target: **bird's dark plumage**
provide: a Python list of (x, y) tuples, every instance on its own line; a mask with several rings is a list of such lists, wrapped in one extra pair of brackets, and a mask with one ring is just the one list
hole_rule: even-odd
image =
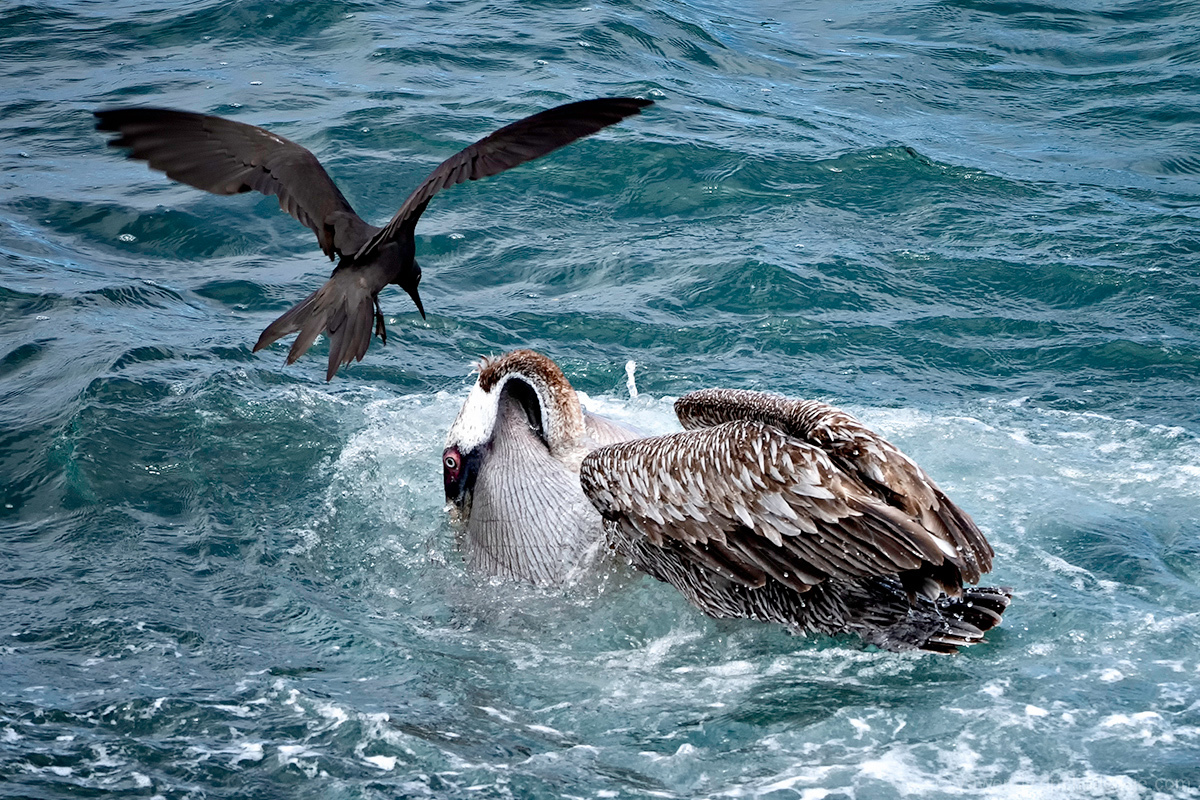
[(423, 317), (424, 311), (418, 291), (421, 270), (415, 259), (414, 227), (432, 197), (445, 188), (470, 180), (491, 176), (541, 156), (635, 114), (653, 102), (634, 98), (604, 98), (571, 103), (538, 113), (497, 130), (444, 161), (410, 195), (383, 229), (369, 224), (358, 216), (313, 154), (296, 143), (258, 127), (210, 115), (160, 108), (122, 108), (96, 111), (97, 129), (119, 133), (108, 145), (130, 149), (129, 157), (142, 160), (171, 178), (214, 194), (229, 195), (253, 190), (278, 197), (281, 208), (313, 230), (325, 255), (341, 259), (326, 284), (271, 324), (256, 341), (255, 352), (288, 334), (298, 332), (286, 362), (295, 362), (322, 332), (330, 339), (327, 381), (341, 365), (363, 358), (373, 332), (386, 342), (386, 331), (377, 293), (390, 282), (407, 290)]

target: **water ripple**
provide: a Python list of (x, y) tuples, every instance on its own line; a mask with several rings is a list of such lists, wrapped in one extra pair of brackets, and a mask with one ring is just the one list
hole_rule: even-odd
[[(0, 138), (0, 661), (0, 780), (20, 794), (189, 797), (770, 796), (1193, 797), (1200, 740), (1197, 483), (1200, 472), (1200, 241), (1195, 144), (1200, 18), (1193, 4), (1128, 2), (1089, 7), (1056, 1), (833, 4), (691, 2), (433, 2), (400, 8), (374, 1), (12, 4), (0, 8)], [(998, 549), (996, 581), (1017, 587), (1017, 599), (988, 644), (952, 659), (900, 656), (697, 615), (663, 584), (611, 574), (561, 593), (480, 580), (461, 564), (444, 514), (437, 456), (478, 357), (525, 345), (548, 351), (597, 408), (652, 432), (677, 429), (670, 398), (707, 384), (763, 388), (842, 403), (912, 454), (977, 520)], [(106, 147), (89, 112), (104, 105), (166, 105), (216, 113), (265, 126), (312, 149), (366, 220), (382, 224), (437, 162), (494, 128), (555, 103), (613, 93), (655, 99), (643, 115), (515, 171), (439, 194), (416, 229), (427, 320), (395, 288), (380, 295), (390, 339), (325, 385), (326, 342), (289, 367), (286, 342), (252, 353), (259, 330), (322, 283), (332, 266), (272, 197), (212, 197), (173, 183)], [(626, 360), (636, 360), (640, 398), (624, 397)]]

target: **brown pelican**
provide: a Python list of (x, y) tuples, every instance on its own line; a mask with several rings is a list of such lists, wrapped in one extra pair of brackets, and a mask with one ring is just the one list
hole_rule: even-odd
[(559, 585), (586, 568), (598, 553), (603, 534), (600, 516), (584, 495), (579, 482), (580, 463), (595, 448), (637, 437), (637, 433), (603, 418), (585, 413), (572, 387), (554, 361), (530, 350), (520, 350), (481, 363), (479, 376), (448, 435), (443, 464), (445, 491), (463, 525), (462, 548), (469, 566), (482, 573), (513, 578), (541, 585)]
[(331, 380), (340, 366), (365, 355), (373, 332), (386, 344), (386, 329), (377, 293), (389, 283), (398, 284), (409, 294), (423, 318), (425, 313), (418, 292), (421, 270), (415, 259), (414, 228), (428, 203), (440, 190), (470, 180), (491, 176), (536, 158), (637, 113), (653, 101), (631, 98), (605, 98), (565, 104), (521, 119), (490, 134), (443, 162), (411, 193), (390, 221), (380, 229), (360, 219), (311, 151), (287, 139), (254, 126), (214, 116), (160, 108), (121, 108), (96, 111), (98, 130), (120, 133), (108, 145), (130, 149), (129, 157), (143, 160), (172, 179), (221, 196), (254, 190), (279, 197), (280, 207), (316, 233), (319, 245), (329, 258), (341, 258), (327, 283), (265, 328), (254, 347), (255, 352), (288, 334), (299, 332), (286, 358), (289, 365), (302, 355), (322, 332), (331, 340), (326, 380)]
[(478, 380), (449, 432), (443, 462), (445, 493), (464, 525), (463, 545), (470, 566), (484, 572), (553, 585), (587, 566), (601, 542), (634, 567), (676, 587), (694, 605), (708, 615), (780, 623), (795, 632), (852, 633), (884, 649), (947, 652), (978, 641), (999, 621), (1012, 595), (1007, 588), (963, 588), (990, 570), (994, 551), (968, 515), (949, 500), (917, 464), (849, 414), (821, 402), (792, 400), (765, 393), (717, 389), (692, 392), (674, 404), (684, 432), (647, 438), (585, 413), (561, 370), (544, 355), (522, 349), (481, 363)]

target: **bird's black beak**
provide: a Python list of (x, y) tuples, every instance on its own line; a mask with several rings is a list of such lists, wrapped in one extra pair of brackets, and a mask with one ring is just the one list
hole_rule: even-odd
[(446, 500), (456, 508), (464, 521), (469, 515), (474, 486), (482, 460), (482, 453), (480, 447), (463, 454), (455, 445), (445, 448), (443, 455), (443, 475)]
[(398, 282), (410, 296), (415, 304), (423, 319), (425, 319), (426, 315), (419, 295), (418, 288), (421, 277), (421, 273), (420, 266), (413, 260), (411, 273)]
[(423, 319), (425, 319), (426, 315), (416, 286), (415, 285), (411, 288), (406, 288), (406, 290), (414, 302)]

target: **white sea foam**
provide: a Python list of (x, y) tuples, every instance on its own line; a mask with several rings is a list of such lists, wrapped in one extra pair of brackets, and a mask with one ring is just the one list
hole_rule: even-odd
[[(1193, 488), (1181, 488), (1171, 469), (1199, 464), (1192, 441), (1174, 431), (1081, 415), (1053, 416), (1068, 429), (1049, 431), (1038, 423), (1044, 414), (1030, 405), (985, 404), (966, 413), (940, 415), (904, 409), (852, 409), (925, 465), (951, 494), (986, 523), (999, 553), (997, 565), (1020, 589), (1006, 620), (1007, 656), (985, 645), (954, 660), (916, 654), (899, 655), (796, 638), (796, 649), (746, 654), (738, 643), (762, 639), (754, 626), (718, 626), (685, 606), (649, 609), (664, 615), (668, 628), (609, 640), (600, 628), (618, 624), (593, 615), (597, 627), (539, 639), (521, 624), (461, 626), (397, 615), (397, 624), (441, 648), (447, 642), (510, 669), (515, 691), (546, 700), (530, 712), (496, 688), (464, 731), (459, 698), (452, 698), (427, 740), (391, 724), (389, 716), (318, 696), (293, 680), (250, 675), (238, 682), (235, 702), (213, 704), (211, 709), (233, 718), (259, 718), (268, 699), (299, 717), (308, 731), (294, 742), (235, 741), (191, 754), (248, 769), (274, 751), (278, 763), (316, 777), (340, 737), (352, 736), (355, 759), (374, 770), (401, 775), (406, 764), (436, 762), (449, 766), (441, 779), (461, 789), (495, 790), (517, 769), (552, 773), (594, 760), (623, 760), (687, 793), (710, 796), (918, 796), (967, 792), (980, 798), (1143, 798), (1154, 796), (1154, 781), (1110, 773), (1075, 742), (1124, 747), (1197, 746), (1200, 732), (1184, 711), (1200, 703), (1191, 675), (1200, 674), (1200, 663), (1181, 650), (1143, 663), (1129, 656), (1146, 642), (1196, 631), (1200, 612), (1139, 607), (1132, 588), (1041, 538), (1045, 517), (1077, 512), (1057, 496), (1077, 497), (1087, 487), (1088, 504), (1100, 509), (1140, 505), (1122, 501), (1147, 491), (1161, 503), (1191, 501)], [(328, 516), (313, 522), (311, 543), (328, 540), (351, 511), (369, 517), (381, 534), (361, 551), (402, 565), (389, 589), (400, 601), (413, 594), (414, 565), (429, 563), (419, 544), (440, 517), (438, 458), (444, 431), (463, 398), (441, 395), (374, 399), (361, 412), (361, 427), (329, 466)], [(695, 774), (698, 764), (727, 764), (726, 744), (677, 734), (692, 724), (685, 711), (714, 715), (713, 730), (740, 718), (781, 681), (824, 694), (858, 691), (842, 707), (799, 724), (787, 723), (735, 746), (758, 762), (754, 778), (733, 769), (697, 788), (677, 776)], [(588, 408), (656, 434), (676, 430), (670, 398), (587, 397)], [(481, 761), (470, 745), (484, 725), (553, 743), (512, 765)], [(1103, 620), (1080, 619), (1054, 637), (1027, 625), (1037, 607), (1095, 603), (1104, 596)], [(501, 583), (480, 591), (531, 609), (597, 601), (558, 599), (554, 593)], [(670, 732), (653, 747), (630, 752), (628, 739), (641, 736), (616, 721), (642, 715)], [(1035, 680), (1021, 672), (1085, 653), (1097, 662), (1083, 673)], [(941, 705), (929, 711), (891, 699), (884, 709), (874, 699), (913, 681)], [(1016, 736), (1054, 751), (1050, 762), (1077, 764), (1072, 771), (1013, 757), (1008, 743)], [(1110, 696), (1112, 687), (1141, 686), (1136, 705)], [(446, 566), (437, 564), (429, 588), (445, 592)], [(953, 694), (937, 693), (937, 674), (952, 675)], [(1176, 782), (1162, 796), (1188, 796), (1186, 785)], [(932, 725), (941, 731), (934, 746), (923, 732)], [(1042, 591), (1043, 602), (1023, 599), (1029, 591)], [(562, 741), (584, 740), (563, 751)], [(0, 736), (21, 736), (10, 726)]]
[[(1177, 678), (1138, 708), (1099, 689), (1076, 699), (1076, 684), (1099, 687), (1142, 685), (1155, 674), (1200, 675), (1200, 663), (1186, 655), (1159, 657), (1157, 668), (1131, 659), (1146, 643), (1195, 631), (1200, 612), (1141, 608), (1140, 589), (1106, 573), (1104, 562), (1081, 560), (1046, 534), (1047, 526), (1155, 507), (1194, 504), (1200, 447), (1183, 431), (1092, 415), (1045, 411), (1032, 404), (981, 403), (947, 413), (868, 407), (850, 409), (921, 462), (951, 496), (976, 516), (996, 546), (998, 579), (1017, 585), (1017, 597), (1004, 622), (1007, 657), (985, 645), (955, 660), (917, 654), (886, 654), (852, 645), (815, 647), (797, 638), (795, 651), (748, 658), (725, 631), (753, 639), (755, 628), (720, 628), (686, 608), (650, 604), (669, 626), (650, 635), (605, 639), (616, 622), (595, 616), (576, 632), (558, 627), (550, 638), (530, 634), (529, 622), (508, 624), (520, 612), (560, 614), (567, 605), (597, 602), (499, 582), (478, 589), (494, 617), (468, 628), (401, 616), (407, 629), (441, 647), (447, 642), (512, 666), (511, 679), (547, 702), (535, 713), (505, 704), (503, 693), (476, 709), (490, 724), (557, 741), (589, 728), (603, 732), (579, 746), (599, 758), (624, 758), (618, 727), (601, 721), (607, 714), (651, 713), (666, 719), (684, 707), (736, 714), (775, 680), (802, 681), (834, 693), (854, 686), (875, 697), (897, 682), (928, 680), (928, 672), (974, 671), (983, 676), (935, 711), (940, 740), (956, 742), (933, 752), (918, 733), (931, 723), (917, 708), (879, 709), (867, 698), (805, 728), (764, 736), (753, 745), (780, 768), (768, 778), (707, 785), (699, 793), (741, 797), (788, 791), (797, 797), (868, 796), (881, 790), (911, 797), (965, 790), (982, 797), (1144, 797), (1153, 787), (1126, 775), (1112, 775), (1070, 743), (1085, 740), (1142, 746), (1198, 741), (1195, 726), (1162, 708), (1193, 708), (1200, 700), (1195, 686)], [(439, 459), (444, 431), (456, 415), (461, 394), (374, 399), (362, 411), (362, 424), (332, 465), (326, 520), (317, 520), (313, 534), (339, 526), (343, 508), (378, 521), (381, 538), (367, 548), (404, 566), (381, 592), (400, 603), (417, 589), (444, 593), (455, 563), (449, 536), (422, 550), (430, 519), (441, 520)], [(305, 698), (292, 686), (279, 698), (314, 721), (314, 732), (357, 724), (361, 760), (390, 771), (417, 746), (406, 734), (343, 706)], [(637, 397), (585, 396), (587, 408), (654, 434), (678, 430), (670, 399), (640, 393)], [(677, 742), (667, 751), (645, 751), (646, 769), (672, 771), (688, 760), (721, 761), (721, 749), (703, 742)], [(1010, 757), (1007, 743), (1015, 736), (1040, 742), (1078, 770), (1054, 770)], [(1032, 680), (1021, 672), (1085, 654), (1096, 663), (1087, 673)], [(439, 746), (446, 763), (479, 779), (498, 768)], [(1098, 615), (1079, 613), (1052, 632), (1042, 609), (1090, 609), (1099, 599)], [(581, 676), (588, 676), (591, 706), (559, 700)], [(428, 584), (414, 586), (415, 568), (440, 551), (447, 562), (435, 564)], [(445, 743), (462, 739), (457, 724), (444, 724), (437, 735)], [(619, 593), (648, 591), (646, 586), (621, 588)], [(619, 598), (600, 608), (626, 608)], [(708, 641), (702, 661), (694, 648)], [(531, 757), (529, 770), (546, 760)]]
[(376, 756), (366, 756), (363, 760), (385, 771), (389, 771), (394, 770), (397, 762), (397, 758), (393, 756), (374, 755)]
[(235, 766), (242, 761), (257, 762), (261, 761), (264, 756), (264, 749), (262, 744), (258, 742), (241, 742), (233, 753), (229, 763)]

